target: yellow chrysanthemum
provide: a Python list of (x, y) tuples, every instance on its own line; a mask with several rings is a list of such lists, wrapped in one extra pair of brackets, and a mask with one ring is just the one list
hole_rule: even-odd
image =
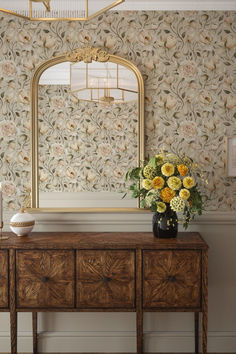
[(175, 191), (169, 188), (170, 187), (166, 187), (162, 189), (160, 195), (162, 200), (165, 202), (169, 203), (174, 196), (175, 198)]
[(180, 211), (184, 210), (185, 206), (185, 202), (181, 197), (177, 196), (178, 197), (175, 197), (171, 200), (170, 205), (171, 209), (176, 212), (180, 212)]
[(163, 154), (159, 154), (155, 156), (156, 158), (156, 164), (159, 165), (163, 164), (164, 162), (164, 155)]
[(164, 185), (165, 182), (163, 178), (159, 176), (158, 176), (154, 178), (152, 182), (153, 183), (153, 187), (156, 189), (161, 189)]
[(171, 177), (169, 177), (167, 181), (167, 185), (172, 189), (175, 190), (179, 190), (181, 188), (182, 182), (180, 178), (173, 176)]
[(151, 190), (153, 187), (152, 180), (148, 179), (144, 179), (142, 182), (142, 184), (143, 188), (147, 190)]
[(195, 185), (195, 181), (193, 177), (187, 176), (189, 177), (185, 177), (183, 181), (183, 186), (188, 189), (190, 189)]
[(149, 189), (149, 193), (148, 191), (145, 197), (145, 201), (147, 206), (150, 207), (152, 203), (156, 202), (158, 194), (158, 193), (155, 189), (151, 189), (150, 191)]
[(146, 177), (148, 179), (152, 179), (156, 176), (156, 172), (154, 168), (152, 166), (148, 165), (144, 167), (143, 172), (144, 177)]
[(188, 174), (189, 170), (187, 166), (183, 164), (181, 164), (177, 166), (177, 168), (181, 176), (186, 176)]
[(166, 208), (166, 204), (162, 202), (159, 202), (155, 205), (157, 205), (157, 212), (162, 213), (164, 213), (165, 212), (167, 207)]
[(181, 189), (179, 193), (179, 195), (182, 199), (186, 200), (190, 197), (190, 193), (188, 189)]
[(174, 169), (175, 171), (174, 165), (170, 163), (166, 163), (161, 167), (161, 171), (163, 175), (168, 177), (173, 175), (174, 173)]

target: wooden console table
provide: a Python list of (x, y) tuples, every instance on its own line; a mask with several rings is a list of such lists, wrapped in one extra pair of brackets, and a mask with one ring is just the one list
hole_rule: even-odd
[(32, 312), (33, 320), (33, 353), (37, 354), (37, 312), (50, 311), (60, 312), (71, 311), (131, 311), (136, 312), (137, 346), (137, 354), (143, 353), (143, 311), (185, 311), (194, 312), (195, 334), (195, 353), (198, 353), (199, 331), (199, 313), (202, 312), (202, 353), (207, 354), (207, 254), (208, 246), (198, 233), (180, 233), (176, 239), (158, 239), (153, 237), (152, 233), (137, 233), (133, 232), (111, 233), (65, 233), (47, 232), (45, 233), (33, 233), (29, 236), (20, 238), (10, 233), (5, 233), (10, 239), (0, 241), (0, 311), (10, 311), (11, 329), (11, 354), (17, 354), (17, 312)]

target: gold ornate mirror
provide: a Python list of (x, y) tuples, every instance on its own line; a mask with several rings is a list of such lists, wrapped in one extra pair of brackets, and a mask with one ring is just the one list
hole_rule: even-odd
[(139, 210), (139, 201), (126, 197), (122, 200), (123, 192), (127, 187), (125, 181), (125, 174), (130, 167), (135, 166), (144, 158), (144, 88), (142, 76), (137, 67), (129, 61), (96, 48), (88, 48), (75, 50), (60, 56), (47, 60), (36, 69), (31, 82), (31, 123), (32, 159), (32, 185), (31, 210), (46, 212), (95, 212), (110, 211), (114, 212)]

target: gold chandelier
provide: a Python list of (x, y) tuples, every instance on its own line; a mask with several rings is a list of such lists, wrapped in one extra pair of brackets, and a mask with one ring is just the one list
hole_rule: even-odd
[(110, 0), (0, 0), (0, 11), (1, 11), (18, 16), (32, 20), (44, 21), (61, 20), (78, 20), (83, 21), (88, 20), (120, 4), (126, 0), (118, 0), (114, 1)]
[(93, 61), (90, 63), (86, 63), (82, 61), (71, 65), (70, 74), (70, 84), (71, 92), (78, 100), (95, 102), (108, 104), (115, 103), (125, 103), (125, 102), (137, 100), (138, 94), (137, 79), (133, 72), (121, 65), (111, 62), (99, 62)]

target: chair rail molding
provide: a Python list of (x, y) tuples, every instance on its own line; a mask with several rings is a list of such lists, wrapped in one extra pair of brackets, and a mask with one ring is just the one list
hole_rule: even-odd
[[(152, 213), (146, 213), (148, 212), (140, 213), (137, 214), (133, 213), (116, 213), (112, 214), (108, 213), (102, 213), (90, 214), (82, 213), (78, 214), (74, 213), (69, 213), (59, 214), (55, 213), (39, 214), (35, 213), (34, 216), (36, 220), (34, 231), (64, 231), (63, 226), (66, 231), (78, 231), (78, 226), (80, 231), (116, 231), (116, 227), (118, 231), (151, 231), (151, 227)], [(212, 211), (196, 217), (190, 224), (190, 228), (199, 225), (236, 225), (236, 212), (232, 211), (216, 212)], [(10, 231), (9, 225), (11, 217), (17, 212), (8, 211), (4, 213), (4, 231)], [(180, 229), (182, 229), (181, 222), (180, 223)]]
[[(147, 232), (151, 231), (151, 222), (153, 213), (145, 212), (141, 212), (137, 213), (93, 213), (59, 213), (61, 214), (53, 213), (41, 214), (33, 213), (36, 220), (34, 231), (111, 231), (147, 231)], [(190, 228), (205, 225), (236, 225), (236, 211), (221, 211), (213, 212), (208, 212), (201, 216), (197, 216), (190, 224)], [(9, 231), (9, 225), (11, 217), (17, 212), (8, 211), (4, 213), (4, 231)], [(181, 221), (180, 222), (180, 230), (182, 230)]]

